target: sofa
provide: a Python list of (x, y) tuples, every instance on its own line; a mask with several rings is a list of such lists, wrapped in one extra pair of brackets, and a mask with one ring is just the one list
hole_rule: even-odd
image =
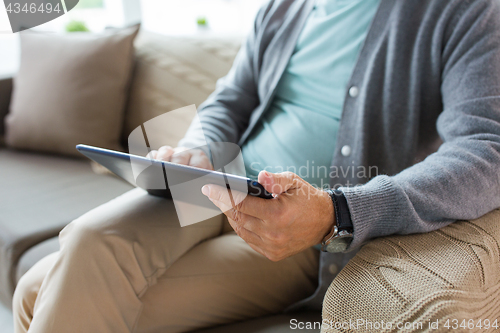
[[(385, 329), (373, 327), (373, 323), (388, 322), (423, 322), (423, 327), (405, 328), (405, 331), (425, 331), (438, 320), (438, 331), (445, 331), (446, 320), (457, 320), (459, 325), (465, 320), (473, 320), (476, 326), (478, 319), (500, 320), (500, 209), (474, 221), (460, 221), (440, 230), (423, 235), (394, 236), (377, 239), (367, 244), (336, 277), (325, 298), (323, 319), (340, 326), (322, 328), (324, 332), (375, 331), (399, 331), (393, 327)], [(131, 185), (115, 177), (86, 159), (11, 149), (0, 144), (0, 301), (10, 307), (13, 293), (18, 280), (34, 263), (59, 248), (57, 235), (64, 226), (87, 211), (131, 189)], [(191, 104), (199, 105), (214, 89), (216, 80), (227, 73), (241, 41), (237, 38), (195, 37), (169, 37), (141, 31), (135, 43), (135, 64), (122, 131), (124, 143), (131, 130), (148, 120), (163, 113)], [(269, 316), (202, 330), (206, 333), (239, 332), (287, 332), (300, 329), (291, 325), (291, 320), (304, 324), (303, 332), (319, 332), (318, 325), (308, 326), (304, 323), (319, 323), (322, 319), (321, 311), (303, 310), (296, 312)], [(12, 90), (12, 77), (0, 78), (0, 139), (4, 133), (3, 120), (8, 112)], [(178, 118), (166, 131), (165, 144), (175, 146), (186, 130), (192, 115)], [(362, 326), (355, 329), (345, 323), (361, 319), (371, 323), (372, 327)]]

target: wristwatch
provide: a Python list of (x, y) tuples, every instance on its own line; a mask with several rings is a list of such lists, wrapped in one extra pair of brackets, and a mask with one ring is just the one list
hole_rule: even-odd
[(324, 252), (336, 253), (345, 251), (350, 244), (353, 238), (353, 226), (349, 210), (346, 199), (342, 191), (333, 189), (327, 189), (326, 191), (331, 197), (333, 203), (335, 218), (335, 223), (331, 231), (323, 240), (321, 244), (321, 250)]

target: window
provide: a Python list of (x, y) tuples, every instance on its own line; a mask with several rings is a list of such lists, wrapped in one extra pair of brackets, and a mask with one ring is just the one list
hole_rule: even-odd
[[(227, 34), (239, 36), (245, 36), (251, 28), (254, 17), (260, 7), (266, 0), (80, 0), (76, 7), (64, 15), (34, 28), (39, 31), (56, 32), (64, 32), (68, 23), (74, 21), (81, 22), (91, 31), (98, 32), (109, 26), (117, 27), (132, 24), (142, 21), (142, 29), (162, 34), (177, 35), (204, 34)], [(0, 66), (0, 75), (14, 73), (18, 67), (19, 57), (19, 43), (17, 34), (12, 34), (10, 25), (5, 7), (0, 3)]]
[[(193, 34), (197, 33), (210, 32), (218, 34), (228, 34), (245, 35), (251, 29), (254, 17), (260, 7), (261, 7), (265, 0), (156, 0), (141, 0), (143, 27), (147, 30), (167, 34)], [(201, 22), (206, 21), (206, 26), (199, 26), (197, 22), (199, 18)]]

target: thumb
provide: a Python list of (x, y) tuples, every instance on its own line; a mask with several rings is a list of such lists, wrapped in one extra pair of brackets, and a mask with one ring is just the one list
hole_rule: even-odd
[(292, 172), (272, 173), (265, 171), (260, 171), (258, 178), (258, 182), (269, 192), (275, 194), (280, 194), (288, 191), (288, 190), (296, 188), (301, 183), (301, 178)]

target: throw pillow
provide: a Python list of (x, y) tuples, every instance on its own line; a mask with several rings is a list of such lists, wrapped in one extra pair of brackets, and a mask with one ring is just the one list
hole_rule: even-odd
[(133, 42), (140, 26), (135, 26), (123, 29), (108, 31), (101, 34), (81, 33), (72, 33), (61, 35), (26, 32), (21, 34), (21, 59), (19, 72), (14, 79), (14, 86), (10, 112), (6, 119), (6, 145), (16, 148), (80, 156), (74, 146), (80, 143), (112, 149), (121, 149), (120, 138), (124, 120), (124, 110), (134, 57)]

